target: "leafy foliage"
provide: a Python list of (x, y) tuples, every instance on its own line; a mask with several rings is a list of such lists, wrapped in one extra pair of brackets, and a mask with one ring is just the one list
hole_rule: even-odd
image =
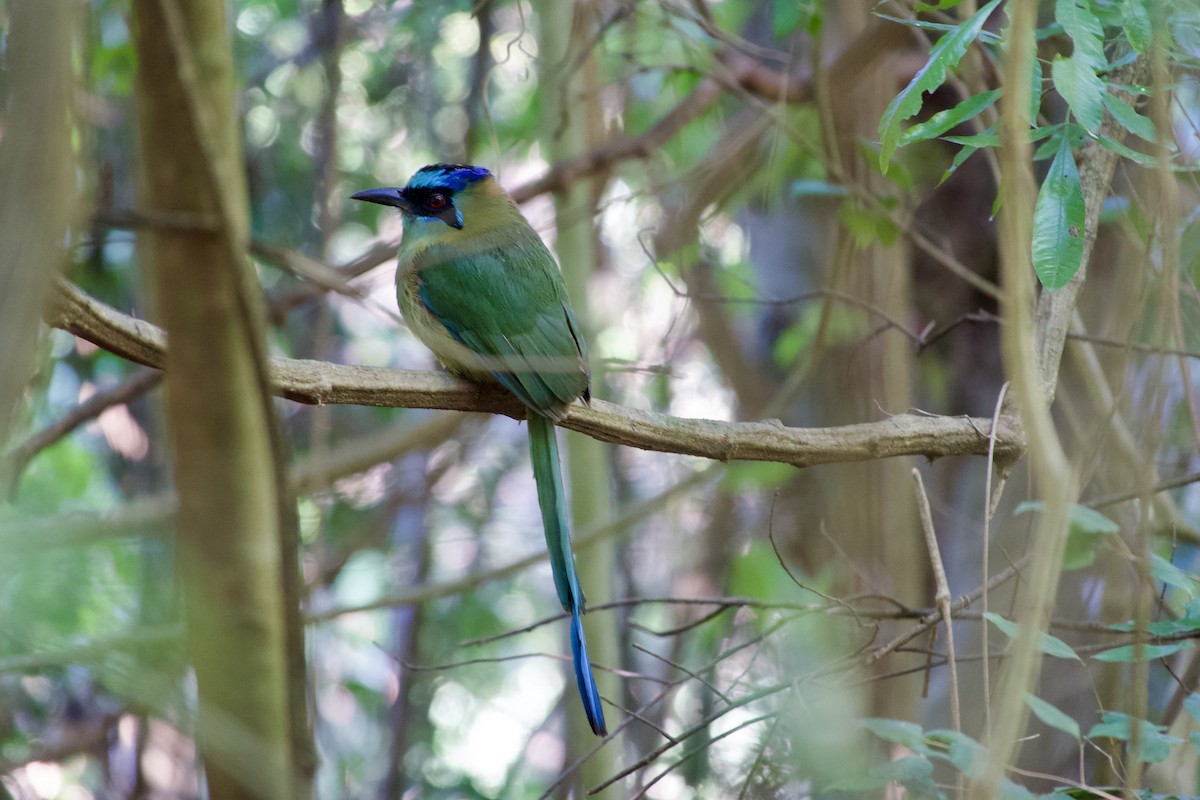
[[(522, 209), (552, 244), (556, 222), (539, 179), (594, 199), (601, 266), (589, 284), (595, 397), (666, 415), (752, 420), (778, 416), (799, 441), (805, 428), (863, 422), (916, 406), (938, 415), (969, 414), (983, 437), (1005, 377), (996, 344), (996, 187), (1009, 4), (915, 3), (909, 17), (876, 16), (873, 25), (905, 26), (915, 38), (858, 40), (848, 3), (615, 3), (578, 15), (580, 38), (562, 64), (547, 64), (542, 5), (514, 1), (235, 0), (227, 4), (237, 75), (256, 273), (264, 288), (276, 354), (378, 367), (431, 367), (427, 353), (395, 324), (389, 268), (380, 269), (399, 234), (396, 215), (348, 202), (353, 189), (399, 182), (434, 160), (487, 163), (504, 185), (523, 192)], [(561, 625), (544, 565), (522, 429), (509, 419), (467, 422), (427, 449), (357, 460), (391, 430), (430, 426), (428, 412), (413, 409), (279, 406), (296, 472), (317, 768), (315, 796), (536, 797), (555, 790), (582, 796), (602, 778), (580, 776), (597, 763), (649, 796), (951, 796), (950, 785), (983, 777), (979, 659), (969, 658), (986, 639), (994, 672), (1027, 622), (1019, 622), (1030, 511), (1019, 471), (1008, 481), (988, 544), (980, 537), (983, 460), (944, 460), (927, 468), (937, 536), (946, 555), (956, 645), (953, 652), (922, 577), (914, 594), (898, 588), (927, 568), (896, 462), (868, 471), (731, 463), (702, 472), (693, 458), (617, 448), (603, 464), (615, 497), (611, 528), (597, 524), (580, 532), (614, 551), (609, 583), (592, 597), (592, 620), (615, 628), (615, 649), (592, 652), (618, 690), (604, 695), (627, 725), (618, 742), (570, 767), (586, 746), (570, 737)], [(1093, 243), (1079, 322), (1101, 375), (1081, 373), (1088, 390), (1061, 385), (1055, 410), (1085, 485), (1085, 503), (1072, 507), (1054, 632), (1036, 632), (1047, 679), (1023, 700), (1046, 747), (1027, 746), (1017, 767), (1062, 777), (1035, 781), (1009, 772), (1001, 796), (1095, 796), (1096, 774), (1121, 781), (1135, 739), (1146, 764), (1200, 751), (1200, 734), (1178, 732), (1160, 688), (1185, 673), (1200, 627), (1192, 487), (1173, 483), (1176, 502), (1146, 488), (1164, 475), (1196, 470), (1188, 361), (1199, 348), (1200, 212), (1168, 201), (1194, 197), (1200, 11), (1190, 2), (1059, 0), (1042, 6), (1030, 106), (1020, 111), (1042, 184), (1029, 214), (1033, 267), (1045, 293), (1062, 291), (1082, 270)], [(198, 796), (192, 745), (196, 704), (174, 578), (168, 436), (157, 390), (149, 389), (84, 420), (62, 440), (38, 447), (15, 477), (0, 469), (11, 503), (0, 507), (0, 780), (16, 796)], [(147, 321), (139, 236), (177, 222), (138, 208), (139, 171), (157, 168), (137, 147), (134, 39), (125, 2), (90, 0), (79, 5), (86, 20), (77, 54), (79, 191), (92, 215), (75, 231), (66, 276), (90, 295)], [(95, 396), (135, 377), (135, 365), (61, 330), (46, 334), (12, 446), (52, 427)], [(586, 115), (590, 136), (578, 161), (546, 163), (547, 143), (560, 134), (544, 70), (569, 74), (584, 86), (567, 113)], [(1120, 161), (1103, 214), (1084, 203), (1082, 171), (1105, 152)], [(998, 563), (1022, 578), (994, 589), (986, 615), (958, 598), (996, 573)], [(336, 295), (295, 270), (279, 252), (318, 261), (347, 285)], [(945, 728), (952, 667), (963, 672), (963, 732)], [(143, 767), (127, 787), (112, 765), (171, 764), (160, 772)], [(1161, 46), (1173, 94), (1147, 68)], [(1130, 595), (1152, 589), (1157, 606), (1141, 619)], [(1173, 705), (1200, 725), (1200, 694)], [(1134, 482), (1138, 501), (1100, 501)], [(991, 545), (991, 575), (980, 576), (980, 547)], [(774, 421), (746, 429), (761, 437), (778, 430)], [(12, 52), (6, 11), (0, 52)]]

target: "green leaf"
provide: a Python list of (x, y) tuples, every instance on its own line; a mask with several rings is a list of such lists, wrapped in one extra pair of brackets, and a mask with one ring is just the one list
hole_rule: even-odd
[(924, 734), (920, 725), (908, 721), (883, 718), (865, 718), (862, 723), (865, 728), (879, 738), (888, 741), (900, 744), (917, 753), (928, 754), (930, 750), (924, 739)]
[(734, 559), (730, 568), (730, 590), (733, 594), (767, 601), (776, 599), (789, 593), (794, 584), (781, 567), (777, 556), (770, 545), (762, 542), (755, 542), (746, 553)]
[(933, 765), (928, 759), (918, 755), (910, 755), (869, 768), (869, 774), (904, 787), (906, 796), (915, 800), (936, 800), (941, 796), (933, 780)]
[(1101, 513), (1082, 505), (1075, 504), (1071, 507), (1068, 540), (1064, 551), (1063, 568), (1069, 570), (1085, 568), (1093, 563), (1104, 536), (1118, 534), (1120, 529), (1116, 523)]
[(1153, 156), (1136, 151), (1117, 141), (1106, 136), (1100, 135), (1095, 138), (1106, 148), (1127, 159), (1145, 167), (1153, 167), (1157, 164)]
[(828, 790), (832, 792), (857, 793), (867, 793), (887, 786), (891, 781), (885, 778), (870, 774), (860, 774), (852, 776), (841, 778), (828, 785)]
[(1140, 114), (1131, 106), (1121, 98), (1116, 95), (1106, 91), (1103, 95), (1103, 100), (1105, 107), (1114, 118), (1131, 133), (1149, 142), (1153, 142), (1157, 139), (1155, 126), (1152, 120)]
[(886, 247), (893, 243), (899, 236), (899, 230), (889, 217), (880, 211), (866, 207), (851, 197), (841, 204), (839, 211), (839, 220), (860, 247), (865, 247), (878, 243)]
[[(939, 23), (926, 20), (899, 17), (878, 13), (877, 18), (916, 29), (936, 31), (944, 33), (954, 32), (958, 29), (959, 25), (944, 23)], [(978, 40), (982, 43), (994, 45), (1002, 44), (1001, 36), (986, 30), (981, 30), (978, 35)]]
[(999, 135), (995, 133), (996, 127), (994, 124), (985, 131), (978, 134), (965, 136), (949, 136), (943, 137), (943, 141), (958, 144), (965, 146), (978, 148), (989, 147), (998, 147), (1001, 142)]
[(1052, 63), (1051, 76), (1055, 88), (1067, 103), (1077, 121), (1090, 132), (1098, 132), (1103, 118), (1103, 101), (1102, 96), (1106, 93), (1104, 83), (1092, 67), (1077, 53), (1068, 58), (1057, 56)]
[(1030, 693), (1026, 693), (1026, 703), (1037, 718), (1048, 726), (1064, 732), (1078, 740), (1081, 738), (1081, 730), (1077, 721), (1050, 703)]
[(1001, 777), (999, 781), (1001, 800), (1036, 800), (1036, 796), (1025, 787), (1005, 777)]
[[(1104, 535), (1113, 535), (1120, 531), (1119, 525), (1103, 514), (1080, 504), (1072, 504), (1069, 515), (1069, 529), (1068, 540), (1064, 550), (1063, 569), (1070, 570), (1083, 568), (1094, 562), (1097, 549)], [(1013, 516), (1032, 511), (1041, 511), (1042, 502), (1025, 501), (1019, 504), (1013, 512)]]
[(902, 783), (928, 780), (933, 775), (933, 765), (927, 758), (917, 755), (907, 756), (872, 767), (870, 771), (872, 775), (891, 781)]
[(1200, 723), (1200, 693), (1192, 693), (1185, 700), (1183, 706), (1188, 713), (1196, 722)]
[(932, 48), (929, 60), (918, 72), (910, 82), (889, 104), (880, 122), (879, 131), (881, 136), (880, 169), (885, 174), (898, 145), (901, 133), (900, 123), (918, 113), (922, 105), (924, 92), (933, 92), (945, 82), (948, 71), (956, 66), (978, 35), (987, 19), (999, 4), (1001, 0), (991, 0), (952, 32), (945, 34)]
[(963, 0), (940, 0), (935, 3), (924, 3), (918, 2), (914, 7), (914, 12), (919, 13), (944, 10), (958, 5)]
[(961, 149), (955, 154), (951, 164), (940, 179), (939, 184), (945, 181), (955, 171), (972, 155), (978, 150), (985, 147), (998, 147), (1001, 139), (995, 134), (996, 124), (979, 134), (967, 136), (948, 136), (942, 137), (944, 141), (962, 145)]
[(948, 730), (930, 731), (926, 738), (930, 741), (942, 744), (946, 749), (945, 757), (955, 768), (968, 777), (976, 777), (982, 770), (986, 762), (986, 748), (972, 737), (958, 731)]
[(1102, 69), (1107, 65), (1103, 47), (1103, 31), (1101, 22), (1094, 14), (1087, 0), (1057, 0), (1055, 8), (1055, 17), (1072, 40), (1074, 47), (1074, 54), (1095, 71)]
[[(1180, 634), (1193, 634), (1200, 630), (1200, 615), (1194, 615), (1190, 614), (1180, 619), (1167, 619), (1151, 622), (1146, 627), (1147, 632), (1153, 636), (1160, 637), (1174, 636)], [(1112, 630), (1129, 633), (1137, 629), (1136, 623), (1131, 620), (1112, 624), (1106, 627)]]
[(1069, 523), (1071, 527), (1087, 533), (1106, 534), (1118, 534), (1121, 526), (1101, 512), (1080, 504), (1072, 504), (1069, 516)]
[(1141, 649), (1140, 658), (1136, 646), (1132, 645), (1121, 646), (1103, 651), (1092, 656), (1096, 660), (1107, 662), (1127, 663), (1150, 660), (1168, 656), (1186, 649), (1194, 648), (1194, 642), (1190, 640), (1183, 640), (1166, 644), (1152, 645), (1143, 645)]
[(1032, 63), (1031, 75), (1030, 78), (1031, 84), (1029, 120), (1035, 124), (1041, 108), (1044, 93), (1043, 86), (1043, 68), (1040, 60), (1035, 58)]
[(809, 197), (813, 196), (836, 197), (843, 197), (849, 194), (848, 188), (844, 185), (823, 180), (811, 179), (794, 180), (792, 187), (792, 197)]
[(973, 118), (995, 103), (1002, 93), (1002, 89), (995, 89), (969, 97), (952, 108), (936, 113), (926, 121), (908, 128), (900, 137), (899, 145), (902, 146), (934, 138), (959, 125)]
[(1122, 4), (1123, 22), (1123, 28), (1132, 48), (1139, 53), (1145, 52), (1149, 46), (1152, 38), (1152, 25), (1150, 15), (1145, 0), (1125, 0)]
[(1170, 747), (1184, 743), (1182, 739), (1166, 734), (1164, 727), (1155, 725), (1144, 720), (1135, 720), (1125, 713), (1107, 711), (1102, 714), (1102, 721), (1094, 726), (1088, 733), (1088, 738), (1110, 738), (1128, 742), (1131, 737), (1132, 722), (1137, 722), (1141, 741), (1141, 760), (1148, 763), (1157, 763), (1166, 759), (1170, 754)]
[(972, 155), (980, 148), (973, 146), (962, 146), (956, 153), (950, 166), (945, 170), (938, 183), (939, 186), (943, 183)]
[(1191, 599), (1196, 597), (1196, 581), (1169, 561), (1151, 552), (1150, 557), (1150, 574), (1156, 579), (1167, 585), (1182, 591)]
[(1085, 215), (1085, 202), (1078, 172), (1068, 141), (1064, 138), (1039, 191), (1034, 211), (1032, 257), (1034, 269), (1043, 285), (1051, 291), (1066, 285), (1079, 270), (1082, 262)]
[(760, 462), (742, 461), (732, 463), (725, 472), (724, 481), (731, 490), (743, 491), (753, 489), (775, 488), (795, 478), (799, 468), (776, 462)]
[[(1043, 653), (1057, 658), (1081, 660), (1071, 647), (1062, 640), (1047, 633), (1042, 633), (1039, 644), (1039, 648)], [(988, 612), (984, 617), (1011, 639), (1016, 639), (1020, 631), (1020, 625), (993, 612)]]
[(773, 27), (775, 38), (783, 38), (790, 34), (808, 17), (812, 10), (810, 0), (775, 0), (774, 4)]

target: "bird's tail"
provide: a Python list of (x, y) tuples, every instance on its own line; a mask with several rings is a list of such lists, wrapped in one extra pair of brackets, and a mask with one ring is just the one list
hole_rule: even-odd
[(556, 588), (562, 607), (571, 614), (570, 636), (577, 684), (589, 723), (594, 733), (603, 736), (607, 733), (599, 692), (592, 674), (581, 617), (585, 609), (584, 597), (577, 576), (571, 544), (562, 479), (561, 466), (553, 422), (548, 418), (529, 412), (528, 417), (531, 457), (545, 533)]

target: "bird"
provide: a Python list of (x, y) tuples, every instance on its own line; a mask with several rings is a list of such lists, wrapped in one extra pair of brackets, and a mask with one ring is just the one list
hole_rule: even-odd
[(450, 372), (477, 382), (496, 382), (516, 396), (526, 408), (532, 467), (557, 596), (570, 618), (569, 633), (577, 686), (590, 727), (598, 737), (608, 735), (599, 693), (591, 668), (582, 621), (586, 603), (574, 564), (555, 426), (574, 400), (591, 401), (587, 346), (555, 259), (509, 195), (486, 167), (438, 162), (419, 169), (404, 187), (375, 188), (354, 193), (352, 199), (398, 208), (403, 217), (403, 232), (398, 252), (397, 301), (406, 324)]

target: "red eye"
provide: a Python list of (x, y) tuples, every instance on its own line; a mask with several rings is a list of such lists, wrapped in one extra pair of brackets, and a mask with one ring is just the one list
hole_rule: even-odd
[(445, 207), (447, 202), (443, 194), (432, 194), (428, 201), (428, 206), (434, 210), (439, 210)]

